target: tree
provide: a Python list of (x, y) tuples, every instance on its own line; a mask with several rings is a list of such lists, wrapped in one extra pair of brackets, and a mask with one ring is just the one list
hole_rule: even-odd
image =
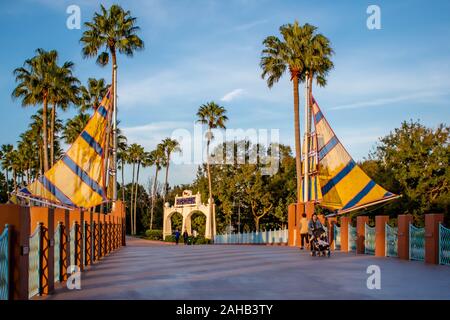
[(50, 102), (52, 103), (50, 133), (50, 164), (53, 165), (55, 161), (55, 135), (57, 131), (55, 131), (56, 113), (58, 107), (65, 111), (68, 107), (70, 103), (76, 104), (80, 101), (78, 96), (80, 89), (79, 90), (80, 81), (72, 75), (74, 64), (70, 61), (65, 62), (60, 68), (57, 64), (57, 56), (55, 56), (55, 68), (52, 86), (49, 91)]
[(65, 126), (63, 130), (62, 137), (64, 139), (65, 143), (70, 144), (74, 143), (74, 142), (84, 129), (89, 121), (90, 117), (89, 115), (82, 113), (78, 114), (72, 118), (67, 120)]
[(127, 153), (128, 146), (127, 143), (127, 138), (123, 135), (119, 133), (118, 136), (118, 159), (121, 163), (119, 169), (121, 170), (122, 192), (122, 201), (125, 205), (125, 190), (124, 177), (125, 163), (128, 162)]
[(13, 150), (13, 146), (10, 144), (3, 144), (1, 147), (1, 165), (5, 172), (6, 182), (6, 188), (8, 200), (9, 200), (9, 182), (8, 173), (11, 167), (12, 163), (11, 158), (11, 154)]
[(171, 156), (173, 152), (181, 152), (181, 149), (178, 141), (174, 139), (168, 138), (167, 138), (162, 141), (162, 147), (164, 151), (165, 156), (165, 160), (164, 163), (166, 164), (165, 169), (166, 167), (165, 178), (163, 202), (165, 201), (165, 198), (168, 192), (168, 180), (169, 168)]
[[(131, 191), (130, 208), (131, 214), (130, 216), (131, 234), (134, 235), (136, 234), (136, 202), (138, 190), (138, 185), (139, 171), (141, 163), (145, 156), (145, 153), (143, 147), (133, 142), (128, 149), (128, 161), (132, 164), (133, 168), (132, 175), (132, 182)], [(137, 173), (135, 177), (135, 171), (137, 165)]]
[(165, 162), (165, 157), (164, 146), (160, 142), (154, 150), (150, 152), (148, 160), (148, 166), (155, 166), (155, 176), (153, 182), (153, 188), (151, 198), (151, 202), (150, 225), (150, 231), (153, 227), (153, 222), (155, 207), (156, 193), (157, 189), (158, 173), (161, 168), (166, 165)]
[(47, 122), (49, 95), (54, 82), (54, 78), (56, 70), (55, 63), (57, 56), (57, 52), (54, 50), (48, 52), (42, 49), (37, 49), (35, 57), (26, 60), (23, 67), (17, 68), (14, 71), (15, 79), (18, 84), (12, 93), (12, 98), (22, 98), (22, 106), (25, 106), (41, 104), (43, 105), (43, 162), (44, 171), (47, 171), (49, 167), (48, 163), (48, 141)]
[[(226, 111), (224, 107), (218, 105), (214, 102), (211, 102), (201, 105), (197, 113), (198, 122), (207, 125), (207, 131), (206, 135), (207, 143), (207, 149), (206, 151), (207, 155), (206, 159), (208, 180), (209, 197), (210, 211), (209, 213), (211, 222), (213, 225), (213, 217), (212, 206), (214, 202), (212, 194), (211, 172), (210, 168), (209, 155), (209, 149), (211, 141), (213, 137), (212, 129), (220, 128), (225, 129), (225, 123), (228, 119), (226, 115), (225, 116)], [(212, 224), (211, 226), (210, 226), (212, 231)]]
[(293, 24), (282, 25), (279, 30), (284, 40), (280, 40), (277, 36), (269, 36), (263, 40), (264, 47), (260, 64), (263, 79), (267, 77), (267, 84), (270, 89), (279, 81), (285, 72), (289, 70), (291, 80), (293, 84), (294, 106), (295, 151), (296, 157), (297, 201), (302, 198), (300, 196), (301, 180), (301, 148), (299, 114), (299, 83), (306, 80), (310, 81), (315, 76), (319, 84), (325, 84), (325, 76), (332, 67), (332, 62), (328, 59), (332, 52), (326, 38), (321, 35), (314, 35), (316, 28), (307, 24), (301, 27), (297, 21)]
[(82, 113), (86, 112), (92, 109), (95, 111), (99, 106), (101, 101), (106, 94), (108, 90), (108, 86), (106, 84), (103, 78), (100, 79), (90, 78), (88, 80), (87, 87), (83, 86), (80, 87), (81, 96), (80, 111)]
[[(138, 37), (137, 33), (140, 29), (136, 24), (136, 18), (132, 16), (130, 11), (126, 11), (118, 5), (112, 5), (108, 10), (102, 5), (100, 5), (101, 13), (95, 13), (92, 21), (84, 24), (86, 28), (80, 41), (83, 45), (82, 53), (85, 58), (88, 58), (97, 56), (97, 63), (101, 66), (107, 66), (110, 56), (112, 60), (112, 79), (113, 89), (111, 93), (114, 98), (117, 93), (113, 91), (118, 89), (114, 87), (114, 71), (117, 70), (117, 51), (131, 58), (136, 50), (140, 50), (144, 48), (144, 42)], [(113, 162), (113, 169), (117, 169), (117, 164)], [(106, 160), (109, 155), (106, 151)], [(113, 134), (117, 134), (117, 132), (110, 132)]]
[[(369, 168), (368, 172), (374, 174), (374, 178), (394, 192), (404, 195), (399, 201), (401, 206), (400, 211), (413, 214), (416, 221), (420, 223), (424, 222), (424, 213), (432, 211), (445, 212), (448, 219), (450, 208), (450, 170), (448, 164), (450, 160), (450, 127), (442, 124), (435, 129), (428, 128), (417, 122), (402, 122), (401, 127), (396, 129), (380, 140), (375, 151), (370, 155), (369, 162), (365, 164), (364, 170)], [(370, 163), (372, 170), (368, 167)]]

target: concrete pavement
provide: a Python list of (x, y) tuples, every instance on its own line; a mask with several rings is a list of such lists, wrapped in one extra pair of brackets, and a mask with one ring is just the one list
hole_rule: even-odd
[[(69, 290), (65, 287), (57, 289), (55, 293), (45, 299), (212, 299), (216, 300), (239, 299), (261, 300), (266, 299), (450, 299), (450, 266), (427, 265), (422, 262), (404, 261), (394, 258), (378, 258), (371, 256), (350, 254), (337, 252), (329, 258), (309, 256), (308, 252), (294, 248), (278, 246), (245, 246), (231, 245), (175, 246), (139, 239), (127, 238), (127, 246), (106, 257), (82, 274), (81, 290)], [(369, 276), (366, 272), (368, 265), (378, 265), (381, 270), (381, 290), (369, 290), (366, 285)]]

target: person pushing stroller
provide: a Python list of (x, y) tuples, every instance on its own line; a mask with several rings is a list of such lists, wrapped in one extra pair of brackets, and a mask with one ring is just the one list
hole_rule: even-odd
[(325, 230), (316, 213), (314, 213), (311, 219), (308, 224), (308, 233), (310, 237), (309, 244), (310, 242), (311, 256), (315, 256), (317, 252), (320, 254), (325, 254), (330, 255), (330, 250), (328, 241)]

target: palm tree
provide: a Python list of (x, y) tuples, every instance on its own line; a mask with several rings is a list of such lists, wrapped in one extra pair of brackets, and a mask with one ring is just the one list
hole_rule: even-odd
[(206, 159), (208, 180), (209, 198), (209, 214), (211, 223), (210, 227), (212, 237), (214, 236), (213, 232), (213, 228), (214, 224), (213, 217), (212, 204), (213, 206), (212, 185), (211, 174), (209, 158), (209, 149), (211, 141), (213, 137), (212, 129), (216, 129), (218, 128), (225, 129), (225, 123), (228, 119), (226, 115), (225, 116), (226, 111), (224, 107), (220, 106), (213, 102), (208, 102), (210, 103), (203, 104), (199, 109), (197, 113), (198, 120), (196, 121), (202, 124), (206, 124), (208, 129), (206, 134), (207, 142), (207, 155)]
[(165, 155), (165, 162), (166, 166), (164, 190), (163, 203), (165, 203), (165, 199), (167, 195), (168, 191), (168, 179), (169, 169), (171, 154), (174, 152), (181, 152), (180, 144), (177, 140), (169, 138), (167, 138), (162, 141), (162, 145)]
[(152, 230), (153, 224), (154, 210), (156, 197), (157, 187), (158, 175), (159, 171), (162, 167), (162, 166), (166, 165), (165, 160), (165, 154), (164, 147), (162, 143), (161, 143), (157, 145), (156, 149), (150, 152), (148, 160), (148, 166), (155, 166), (155, 176), (153, 182), (153, 186), (151, 202), (150, 226), (150, 230)]
[[(70, 61), (67, 61), (60, 67), (56, 65), (55, 68), (55, 72), (53, 80), (53, 84), (49, 91), (50, 102), (52, 103), (50, 133), (50, 164), (53, 165), (55, 158), (55, 127), (57, 107), (60, 107), (63, 111), (67, 110), (70, 103), (76, 104), (80, 101), (78, 95), (80, 91), (79, 84), (80, 86), (80, 81), (72, 74), (74, 63)], [(55, 59), (55, 64), (58, 62)]]
[(26, 60), (23, 67), (17, 68), (14, 71), (15, 79), (18, 84), (12, 93), (12, 98), (22, 98), (22, 106), (36, 105), (42, 103), (43, 107), (43, 155), (44, 153), (43, 160), (44, 171), (48, 171), (48, 141), (47, 120), (49, 97), (50, 91), (54, 82), (55, 69), (55, 63), (57, 56), (57, 52), (54, 50), (48, 52), (42, 49), (37, 49), (35, 57)]
[(77, 138), (79, 136), (86, 126), (90, 118), (90, 116), (86, 114), (82, 113), (78, 114), (72, 118), (67, 120), (65, 126), (63, 130), (62, 137), (67, 144), (72, 144)]
[(108, 89), (108, 86), (103, 78), (97, 80), (97, 79), (93, 78), (89, 78), (88, 81), (87, 87), (83, 86), (80, 87), (81, 95), (80, 112), (83, 113), (91, 109), (97, 109), (102, 99), (106, 94)]
[[(132, 171), (131, 199), (130, 200), (130, 224), (132, 236), (136, 234), (136, 216), (135, 207), (136, 209), (135, 200), (137, 198), (138, 186), (139, 170), (141, 162), (145, 157), (145, 153), (143, 147), (135, 143), (134, 143), (129, 146), (128, 150), (128, 154), (127, 156), (128, 160), (132, 165), (133, 170)], [(136, 168), (137, 164), (137, 174), (135, 177)]]
[[(102, 5), (100, 5), (101, 13), (95, 13), (92, 21), (84, 23), (86, 28), (80, 41), (83, 45), (82, 53), (85, 58), (93, 57), (97, 56), (97, 63), (101, 66), (107, 66), (111, 55), (112, 63), (112, 82), (113, 86), (112, 95), (115, 101), (117, 87), (115, 89), (114, 75), (117, 70), (117, 51), (128, 56), (132, 57), (135, 50), (140, 50), (144, 48), (144, 42), (138, 37), (137, 33), (140, 29), (136, 24), (136, 18), (132, 16), (130, 11), (126, 11), (118, 5), (112, 5), (108, 10)], [(116, 159), (117, 145), (113, 147), (113, 169), (117, 168)], [(115, 145), (117, 143), (117, 139), (112, 139)], [(117, 136), (117, 133), (111, 132)], [(114, 188), (116, 186), (114, 180)]]
[(294, 117), (295, 139), (296, 165), (297, 181), (297, 199), (300, 199), (301, 181), (301, 149), (300, 134), (299, 111), (299, 82), (308, 81), (315, 76), (319, 85), (325, 85), (325, 76), (332, 67), (332, 64), (329, 58), (332, 53), (328, 40), (321, 35), (314, 35), (316, 28), (307, 24), (301, 27), (297, 21), (293, 24), (282, 25), (279, 29), (283, 39), (281, 40), (275, 36), (270, 36), (263, 40), (264, 47), (260, 64), (263, 71), (262, 76), (263, 79), (267, 77), (267, 84), (270, 89), (278, 81), (288, 69), (293, 84), (294, 102)]
[(9, 200), (9, 180), (8, 173), (11, 167), (11, 154), (13, 150), (13, 146), (10, 144), (3, 144), (1, 147), (1, 151), (2, 155), (1, 164), (3, 168), (5, 171), (6, 182), (6, 186), (8, 197)]

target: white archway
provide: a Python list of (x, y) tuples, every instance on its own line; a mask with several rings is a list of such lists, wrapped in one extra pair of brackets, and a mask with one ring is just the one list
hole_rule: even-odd
[[(211, 239), (216, 235), (215, 207), (214, 204), (202, 204), (200, 193), (193, 195), (191, 190), (184, 190), (182, 196), (176, 196), (174, 205), (172, 206), (167, 202), (164, 207), (163, 230), (163, 238), (172, 234), (172, 229), (171, 218), (173, 214), (180, 213), (182, 217), (182, 228), (181, 232), (187, 231), (190, 236), (192, 232), (191, 223), (191, 216), (196, 212), (203, 213), (206, 217), (205, 238)], [(210, 216), (210, 205), (212, 208), (212, 216)], [(212, 219), (213, 225), (210, 224)]]

